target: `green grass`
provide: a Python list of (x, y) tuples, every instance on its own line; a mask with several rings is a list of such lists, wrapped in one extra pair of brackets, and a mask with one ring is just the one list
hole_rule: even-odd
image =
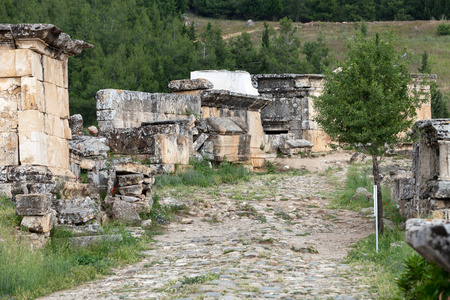
[(192, 186), (209, 187), (224, 183), (225, 184), (235, 184), (241, 181), (248, 181), (250, 176), (249, 171), (242, 166), (225, 161), (215, 166), (211, 167), (207, 159), (200, 162), (196, 161), (190, 161), (191, 168), (181, 172), (176, 172), (172, 174), (164, 174), (160, 175), (155, 178), (155, 187), (160, 188), (170, 186), (181, 186), (179, 185)]
[(400, 296), (400, 291), (396, 283), (398, 279), (405, 270), (404, 259), (413, 255), (415, 252), (411, 247), (404, 242), (404, 231), (397, 229), (393, 231), (386, 229), (383, 235), (379, 235), (379, 253), (376, 252), (376, 248), (375, 233), (369, 236), (355, 244), (346, 259), (346, 263), (354, 263), (357, 265), (362, 266), (365, 280), (364, 284), (370, 285), (375, 293), (379, 294), (379, 299), (394, 299)]
[(72, 287), (85, 281), (91, 280), (110, 273), (113, 267), (139, 261), (141, 257), (141, 252), (147, 240), (134, 238), (121, 227), (113, 226), (104, 229), (106, 233), (121, 233), (123, 238), (123, 242), (104, 242), (84, 248), (74, 248), (69, 241), (70, 233), (58, 227), (53, 230), (50, 241), (42, 248), (33, 250), (28, 241), (16, 234), (15, 226), (19, 224), (20, 220), (15, 214), (14, 206), (8, 199), (0, 198), (0, 236), (4, 241), (0, 243), (0, 299), (32, 299), (59, 290)]

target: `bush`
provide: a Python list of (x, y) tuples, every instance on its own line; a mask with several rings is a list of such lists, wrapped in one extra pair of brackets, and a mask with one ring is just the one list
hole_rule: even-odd
[(409, 300), (422, 299), (426, 300), (429, 299), (448, 299), (450, 296), (450, 274), (434, 263), (429, 262), (419, 255), (416, 254), (404, 260), (405, 272), (400, 277), (397, 282), (399, 288), (403, 294), (404, 298)]
[(436, 35), (441, 36), (443, 36), (450, 35), (450, 24), (442, 23), (436, 27)]

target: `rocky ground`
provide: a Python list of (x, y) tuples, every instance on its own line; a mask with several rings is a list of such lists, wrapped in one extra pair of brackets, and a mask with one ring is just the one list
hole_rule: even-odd
[[(270, 298), (293, 299), (374, 299), (378, 297), (369, 286), (363, 285), (358, 267), (344, 264), (343, 260), (351, 244), (373, 232), (373, 220), (351, 211), (327, 209), (330, 197), (343, 185), (350, 155), (340, 153), (330, 156), (287, 161), (281, 160), (276, 162), (290, 172), (273, 175), (253, 175), (251, 181), (234, 185), (224, 185), (211, 188), (190, 188), (156, 191), (162, 197), (170, 196), (189, 203), (189, 210), (179, 220), (168, 225), (163, 234), (154, 237), (157, 241), (149, 244), (149, 249), (143, 252), (145, 258), (139, 263), (115, 270), (112, 276), (69, 290), (57, 292), (41, 299), (231, 299), (252, 298), (257, 299)], [(294, 167), (300, 170), (292, 173)]]

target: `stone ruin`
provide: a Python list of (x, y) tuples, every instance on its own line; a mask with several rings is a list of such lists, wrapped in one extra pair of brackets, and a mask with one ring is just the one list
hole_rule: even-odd
[(391, 173), (391, 198), (398, 203), (401, 214), (406, 218), (423, 218), (430, 217), (440, 219), (450, 219), (450, 167), (449, 162), (450, 148), (450, 120), (446, 119), (435, 119), (433, 120), (424, 120), (416, 122), (414, 129), (416, 140), (414, 144), (412, 172), (405, 170), (401, 170)]
[[(138, 212), (148, 212), (152, 204), (153, 174), (175, 171), (175, 165), (187, 165), (191, 158), (238, 162), (257, 167), (262, 167), (266, 159), (274, 158), (278, 152), (290, 155), (315, 151), (327, 151), (329, 141), (314, 121), (313, 98), (323, 93), (324, 75), (276, 74), (252, 75), (242, 71), (192, 71), (190, 79), (172, 81), (169, 86), (173, 93), (149, 93), (109, 89), (98, 91), (96, 97), (99, 130), (92, 128), (89, 135), (83, 135), (82, 116), (76, 115), (69, 118), (67, 64), (69, 57), (94, 46), (81, 41), (73, 40), (56, 26), (47, 24), (0, 24), (0, 150), (0, 193), (16, 200), (17, 213), (25, 217), (21, 224), (35, 232), (48, 234), (54, 222), (70, 225), (84, 225), (91, 222), (97, 223), (110, 219), (121, 220), (129, 225), (140, 223)], [(430, 103), (420, 109), (419, 118), (430, 117)], [(416, 82), (415, 87), (426, 91), (429, 86)]]
[(414, 142), (412, 171), (404, 170), (398, 170), (391, 172), (391, 200), (396, 202), (402, 215), (406, 220), (406, 242), (428, 261), (434, 261), (450, 273), (450, 167), (449, 163), (450, 149), (450, 119), (436, 119), (434, 120), (424, 120), (416, 122), (413, 130)]

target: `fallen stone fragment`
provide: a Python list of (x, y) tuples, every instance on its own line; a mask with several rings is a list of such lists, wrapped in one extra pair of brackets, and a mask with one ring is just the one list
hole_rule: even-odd
[(93, 236), (73, 237), (69, 239), (69, 240), (72, 246), (80, 248), (95, 244), (102, 242), (121, 242), (123, 239), (121, 234), (112, 234), (108, 235)]
[(112, 216), (114, 220), (127, 225), (133, 226), (137, 226), (141, 224), (141, 220), (133, 205), (133, 204), (118, 199), (114, 199), (111, 210)]
[(437, 220), (415, 219), (410, 219), (406, 221), (406, 229), (405, 238), (406, 242), (428, 261), (434, 261), (448, 272), (450, 272), (450, 220)]
[(142, 184), (138, 184), (138, 185), (125, 186), (121, 187), (118, 188), (119, 194), (125, 196), (133, 196), (137, 197), (143, 194), (143, 186)]
[(144, 182), (144, 178), (143, 174), (131, 174), (127, 175), (117, 175), (118, 185), (120, 187), (135, 185), (136, 185), (140, 184)]
[(189, 218), (185, 218), (181, 220), (181, 224), (191, 224), (195, 221), (194, 220)]
[(16, 195), (16, 214), (23, 216), (43, 216), (47, 214), (50, 208), (52, 196), (51, 194), (27, 194), (23, 195)]
[(54, 213), (47, 213), (46, 215), (42, 216), (24, 216), (24, 217), (21, 222), (21, 226), (26, 228), (31, 232), (41, 233), (45, 233), (51, 231), (56, 218), (53, 214)]

